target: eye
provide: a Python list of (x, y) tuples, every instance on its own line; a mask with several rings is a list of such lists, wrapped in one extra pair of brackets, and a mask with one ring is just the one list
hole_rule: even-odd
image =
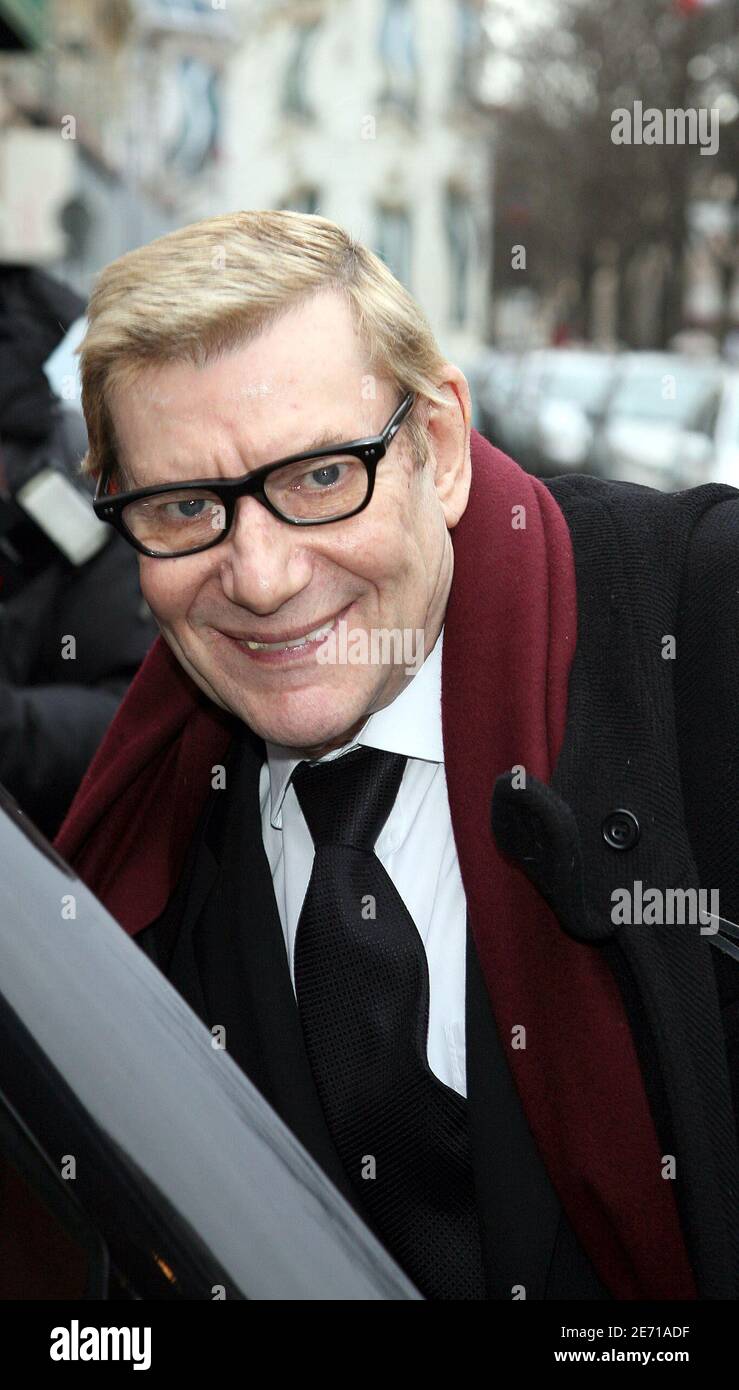
[(314, 465), (310, 469), (285, 476), (284, 483), (293, 491), (312, 492), (325, 491), (347, 480), (357, 468), (357, 460), (352, 458), (341, 460), (332, 458)]
[(317, 483), (320, 491), (325, 486), (329, 486), (335, 484), (342, 475), (341, 472), (342, 467), (346, 472), (348, 465), (332, 462), (312, 471), (305, 477), (312, 483)]
[(206, 509), (213, 506), (212, 500), (195, 497), (193, 498), (179, 499), (164, 504), (162, 509), (168, 518), (174, 520), (194, 520), (202, 517)]

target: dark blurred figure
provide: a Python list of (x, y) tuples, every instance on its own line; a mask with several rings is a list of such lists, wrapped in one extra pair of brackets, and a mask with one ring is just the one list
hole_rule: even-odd
[(42, 365), (86, 308), (76, 294), (35, 267), (0, 265), (0, 779), (36, 824), (50, 837), (56, 832), (86, 768), (157, 630), (140, 594), (135, 557), (122, 540), (100, 527), (89, 503), (89, 484), (79, 478), (78, 465), (87, 447), (84, 418), (54, 395)]

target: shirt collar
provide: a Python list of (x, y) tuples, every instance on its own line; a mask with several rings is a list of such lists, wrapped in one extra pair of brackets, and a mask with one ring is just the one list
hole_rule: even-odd
[[(323, 762), (341, 756), (357, 746), (366, 746), (438, 763), (444, 762), (441, 714), (441, 667), (444, 630), (442, 626), (438, 639), (416, 674), (389, 705), (370, 715), (352, 741), (323, 755), (318, 761)], [(302, 758), (296, 757), (294, 749), (265, 741), (270, 779), (270, 821), (275, 828), (282, 828), (282, 806), (292, 773)]]

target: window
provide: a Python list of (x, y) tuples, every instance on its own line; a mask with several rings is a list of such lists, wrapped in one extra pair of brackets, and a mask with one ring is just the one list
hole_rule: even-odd
[(482, 50), (483, 35), (479, 5), (475, 0), (457, 0), (455, 21), (455, 50), (453, 80), (454, 91), (458, 95), (473, 95), (476, 81), (478, 60)]
[(313, 186), (303, 186), (285, 199), (281, 205), (285, 209), (313, 215), (319, 213), (319, 190)]
[(449, 252), (450, 280), (450, 321), (456, 326), (465, 326), (469, 310), (468, 300), (470, 267), (474, 250), (474, 227), (469, 200), (466, 195), (453, 188), (447, 190), (445, 205), (445, 223)]
[(108, 1297), (108, 1254), (101, 1237), (80, 1209), (72, 1193), (50, 1167), (14, 1112), (0, 1099), (0, 1300), (98, 1299)]
[(383, 104), (397, 107), (403, 113), (410, 116), (415, 115), (417, 104), (417, 64), (414, 39), (414, 23), (410, 0), (384, 0), (384, 10), (379, 33), (379, 51), (383, 69), (383, 83), (379, 98)]
[[(233, 38), (234, 32), (229, 20), (225, 2), (215, 6), (212, 0), (133, 0), (137, 21), (144, 29), (168, 33), (202, 35), (219, 39)], [(116, 18), (113, 5), (109, 5), (107, 22), (115, 31)]]
[(292, 48), (285, 73), (282, 102), (283, 112), (309, 119), (315, 115), (309, 102), (307, 92), (307, 78), (311, 51), (321, 24), (321, 19), (312, 22), (300, 24), (292, 35)]
[(382, 258), (399, 281), (410, 290), (411, 231), (409, 214), (404, 208), (380, 206), (377, 211), (377, 229), (375, 241), (376, 252)]
[(218, 146), (220, 123), (220, 72), (201, 58), (189, 56), (180, 60), (176, 67), (167, 71), (162, 77), (162, 124), (167, 128), (169, 136), (165, 152), (167, 166), (183, 177), (192, 177), (200, 173), (214, 156)]

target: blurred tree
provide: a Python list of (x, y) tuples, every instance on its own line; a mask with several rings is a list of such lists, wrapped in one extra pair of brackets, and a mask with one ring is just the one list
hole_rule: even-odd
[[(506, 55), (519, 70), (512, 101), (498, 107), (496, 289), (505, 290), (522, 282), (511, 262), (510, 245), (522, 241), (527, 247), (527, 283), (540, 291), (565, 275), (575, 275), (580, 289), (573, 331), (587, 337), (594, 279), (604, 265), (612, 265), (618, 282), (617, 335), (625, 344), (663, 346), (682, 325), (683, 271), (690, 232), (688, 208), (721, 169), (735, 173), (739, 167), (739, 128), (737, 94), (739, 11), (738, 0), (619, 0), (558, 0), (545, 23), (516, 33)], [(702, 158), (698, 145), (613, 144), (613, 112), (637, 103), (661, 110), (718, 106), (723, 118), (717, 154)], [(648, 344), (644, 340), (643, 296), (646, 266), (653, 306)], [(734, 251), (728, 250), (724, 295), (728, 299)], [(511, 9), (507, 0), (492, 0), (491, 11)]]

